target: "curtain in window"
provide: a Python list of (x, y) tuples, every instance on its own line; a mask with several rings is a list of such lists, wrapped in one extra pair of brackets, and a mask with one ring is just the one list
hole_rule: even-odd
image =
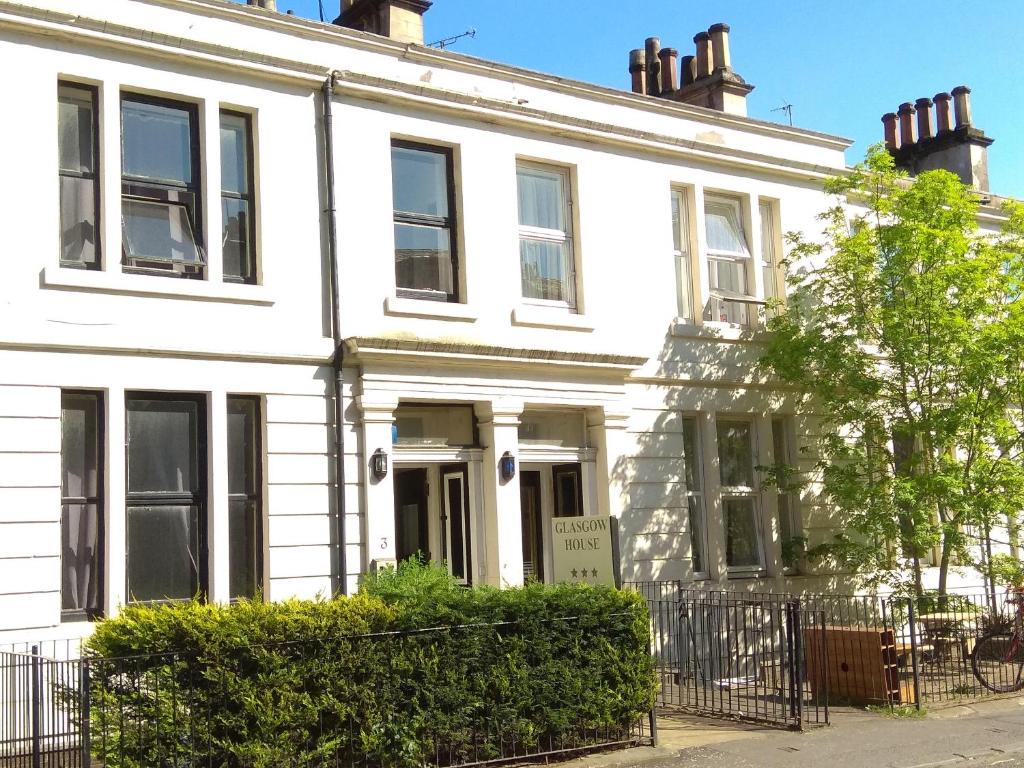
[(520, 168), (518, 172), (518, 200), (520, 225), (562, 231), (566, 231), (564, 212), (565, 196), (563, 186), (563, 178), (560, 174), (527, 168)]

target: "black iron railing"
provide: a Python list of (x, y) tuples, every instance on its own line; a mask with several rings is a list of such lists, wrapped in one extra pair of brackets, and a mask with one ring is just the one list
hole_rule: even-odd
[[(539, 706), (535, 712), (507, 699), (508, 687), (493, 669), (468, 664), (467, 669), (431, 669), (428, 675), (463, 674), (479, 676), (479, 697), (471, 700), (430, 703), (445, 715), (432, 721), (421, 716), (429, 707), (423, 700), (407, 709), (400, 704), (431, 693), (418, 686), (422, 678), (416, 662), (429, 665), (441, 658), (431, 651), (438, 643), (463, 643), (467, 649), (497, 644), (529, 657), (529, 649), (516, 640), (517, 624), (508, 622), (300, 641), (250, 647), (222, 659), (206, 653), (170, 653), (111, 659), (92, 658), (64, 661), (45, 658), (34, 648), (28, 653), (0, 653), (0, 766), (15, 768), (217, 766), (244, 768), (255, 765), (362, 767), (412, 765), (462, 766), (569, 755), (599, 748), (654, 744), (656, 724), (653, 711), (612, 716), (583, 707), (572, 710), (571, 691), (559, 691), (555, 680), (536, 699), (565, 697), (565, 706), (553, 716)], [(275, 682), (288, 678), (287, 659), (321, 653), (326, 642), (348, 659), (352, 674), (387, 666), (388, 674), (373, 676), (390, 691), (366, 690), (358, 700), (345, 700), (317, 681), (305, 687)], [(587, 633), (576, 619), (565, 619), (558, 630), (566, 642), (587, 643)], [(287, 714), (290, 696), (298, 696), (307, 715), (312, 707), (318, 716), (289, 722)], [(237, 730), (240, 723), (262, 738), (246, 743)], [(239, 699), (251, 695), (268, 704), (263, 710)], [(272, 728), (258, 727), (252, 720), (264, 715), (274, 723)], [(276, 669), (260, 663), (270, 655), (281, 662)]]
[[(800, 708), (802, 723), (827, 721), (827, 702), (869, 704), (891, 707), (916, 707), (994, 695), (975, 674), (971, 659), (979, 638), (996, 631), (1013, 629), (1015, 611), (1001, 594), (986, 590), (951, 590), (945, 597), (927, 593), (923, 596), (758, 593), (702, 590), (674, 582), (640, 582), (629, 585), (647, 598), (651, 621), (652, 650), (663, 680), (658, 702), (716, 714), (736, 715), (769, 723), (796, 725), (795, 708)], [(1020, 664), (990, 663), (982, 671), (995, 677), (993, 688), (1009, 688)]]

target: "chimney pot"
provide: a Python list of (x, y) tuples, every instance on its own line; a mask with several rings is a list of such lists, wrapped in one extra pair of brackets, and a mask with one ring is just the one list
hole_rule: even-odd
[(646, 72), (645, 53), (643, 49), (635, 49), (630, 51), (629, 58), (629, 72), (631, 76), (631, 89), (633, 93), (646, 94)]
[(964, 85), (955, 87), (952, 91), (955, 121), (955, 128), (967, 127), (972, 125), (972, 121), (970, 97), (971, 89)]
[(729, 47), (729, 34), (730, 28), (728, 24), (722, 23), (716, 23), (709, 28), (708, 33), (711, 43), (714, 70), (727, 70), (731, 69), (731, 59)]
[(931, 100), (927, 98), (918, 98), (915, 103), (917, 117), (918, 137), (919, 141), (932, 138), (934, 134), (931, 108), (933, 104)]
[(899, 149), (900, 145), (899, 135), (897, 129), (898, 117), (896, 113), (889, 112), (883, 115), (881, 119), (883, 123), (884, 127), (885, 145), (888, 150), (893, 151)]
[(660, 39), (657, 37), (648, 37), (645, 42), (645, 57), (647, 81), (647, 95), (658, 96), (662, 93), (661, 84), (661, 63), (659, 58), (660, 46)]
[(696, 46), (695, 67), (695, 79), (698, 80), (710, 76), (712, 72), (712, 56), (710, 35), (706, 32), (699, 32), (694, 36), (693, 40)]
[(687, 55), (682, 57), (680, 66), (681, 70), (681, 86), (684, 87), (693, 83), (695, 79), (695, 57), (691, 55)]
[(905, 102), (900, 105), (898, 109), (901, 136), (900, 141), (901, 146), (906, 146), (916, 143), (914, 116), (915, 112), (914, 106), (909, 102)]
[(679, 89), (678, 78), (679, 71), (677, 62), (678, 58), (678, 51), (673, 48), (662, 48), (659, 53), (661, 65), (661, 93), (666, 94), (674, 92)]
[(938, 134), (944, 133), (952, 130), (951, 114), (950, 110), (951, 94), (944, 92), (936, 94), (933, 98), (936, 112), (937, 124), (936, 130)]

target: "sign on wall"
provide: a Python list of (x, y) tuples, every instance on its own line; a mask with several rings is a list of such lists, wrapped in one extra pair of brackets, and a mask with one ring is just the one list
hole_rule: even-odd
[(552, 544), (553, 574), (555, 582), (583, 583), (615, 586), (612, 543), (611, 522), (609, 517), (585, 517), (556, 517), (552, 521)]

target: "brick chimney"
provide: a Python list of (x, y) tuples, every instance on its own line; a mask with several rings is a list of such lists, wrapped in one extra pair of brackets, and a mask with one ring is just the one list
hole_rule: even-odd
[(341, 15), (333, 22), (341, 26), (386, 36), (400, 42), (423, 45), (424, 39), (423, 16), (432, 4), (432, 0), (341, 0)]
[[(644, 49), (631, 50), (630, 59), (631, 87), (634, 92), (711, 108), (726, 113), (747, 116), (746, 97), (754, 89), (732, 70), (729, 42), (729, 25), (720, 23), (694, 35), (694, 56), (683, 56), (680, 60), (675, 49), (660, 49), (658, 38), (649, 38)], [(652, 62), (652, 57), (658, 57), (657, 62)], [(647, 77), (640, 77), (642, 71)]]
[[(882, 118), (885, 128), (886, 146), (894, 158), (898, 167), (913, 175), (929, 170), (944, 169), (956, 174), (966, 184), (980, 191), (989, 191), (987, 152), (993, 141), (973, 125), (970, 100), (970, 89), (966, 86), (958, 86), (949, 93), (937, 93), (932, 99), (920, 98), (913, 105), (906, 101), (899, 109), (900, 137), (895, 136), (895, 117), (891, 112)], [(950, 109), (951, 101), (953, 114), (951, 119)]]

